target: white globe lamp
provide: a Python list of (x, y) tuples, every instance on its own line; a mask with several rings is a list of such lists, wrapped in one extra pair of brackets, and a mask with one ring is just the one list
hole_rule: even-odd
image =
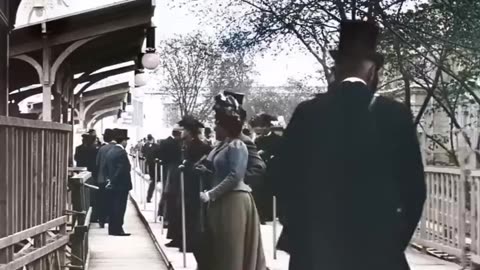
[(144, 68), (151, 70), (153, 70), (157, 68), (159, 66), (160, 62), (160, 58), (158, 54), (153, 50), (149, 50), (151, 51), (147, 51), (142, 57), (141, 62)]

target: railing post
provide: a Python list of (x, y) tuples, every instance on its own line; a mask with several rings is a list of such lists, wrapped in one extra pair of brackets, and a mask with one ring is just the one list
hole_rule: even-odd
[(160, 177), (162, 184), (161, 196), (160, 200), (162, 203), (161, 207), (159, 207), (159, 211), (161, 211), (161, 235), (165, 234), (164, 233), (164, 229), (165, 219), (164, 214), (165, 216), (165, 210), (164, 212), (166, 202), (166, 198), (164, 198), (165, 193), (166, 179), (164, 179), (164, 171), (163, 162), (162, 165), (160, 167)]
[(459, 199), (459, 218), (459, 247), (462, 249), (461, 264), (466, 269), (468, 262), (467, 256), (466, 235), (467, 237), (466, 230), (466, 189), (467, 179), (470, 173), (461, 163), (460, 187), (459, 192), (460, 192)]
[(160, 161), (157, 158), (155, 161), (155, 171), (154, 178), (156, 178), (151, 180), (152, 182), (153, 180), (155, 185), (154, 188), (154, 223), (157, 223), (158, 205), (158, 195), (157, 188), (159, 173), (159, 168), (161, 165)]
[(182, 231), (182, 242), (183, 262), (183, 267), (185, 268), (187, 267), (186, 252), (186, 222), (185, 205), (185, 201), (184, 180), (184, 171), (185, 167), (186, 166), (182, 165), (178, 168), (180, 168), (180, 181), (181, 201), (181, 211)]
[(273, 212), (272, 217), (273, 215), (273, 257), (275, 261), (277, 258), (277, 205), (276, 198), (277, 197), (273, 196), (272, 208)]

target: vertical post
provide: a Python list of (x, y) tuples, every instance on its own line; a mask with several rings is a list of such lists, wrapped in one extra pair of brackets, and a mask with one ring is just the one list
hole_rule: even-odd
[[(52, 90), (52, 82), (50, 81), (51, 65), (51, 48), (47, 44), (47, 36), (44, 32), (43, 37), (43, 76), (42, 80), (43, 90), (43, 102), (42, 121), (52, 121), (52, 104), (51, 100)], [(43, 23), (42, 26), (43, 28)]]
[(146, 167), (146, 159), (143, 159), (141, 164), (143, 165), (142, 172), (142, 178), (141, 176), (142, 184), (142, 193), (141, 197), (143, 198), (143, 209), (144, 211), (147, 210), (147, 203), (146, 196), (145, 196), (147, 193), (148, 187), (146, 187), (145, 175)]
[(461, 172), (460, 179), (460, 183), (458, 191), (459, 191), (459, 198), (458, 211), (459, 215), (458, 219), (459, 227), (458, 233), (459, 245), (462, 251), (461, 261), (461, 265), (466, 268), (467, 264), (467, 258), (466, 235), (466, 191), (467, 179), (469, 176), (469, 171), (465, 167), (463, 158), (460, 158), (460, 166)]
[(181, 200), (181, 211), (182, 231), (182, 243), (183, 261), (183, 265), (185, 269), (187, 267), (186, 254), (186, 224), (185, 203), (184, 182), (184, 164), (179, 167), (181, 168), (180, 177)]
[[(4, 25), (1, 21), (0, 24), (0, 115), (8, 116), (8, 96), (9, 92), (8, 83), (8, 76), (9, 50), (8, 25)], [(6, 1), (8, 6), (8, 1)]]
[(154, 179), (151, 180), (154, 181), (154, 219), (154, 223), (157, 223), (157, 219), (158, 203), (158, 196), (157, 187), (159, 172), (159, 166), (161, 166), (161, 165), (158, 159), (155, 159), (155, 168)]
[[(79, 109), (78, 116), (77, 116), (79, 121), (79, 125), (82, 129), (86, 129), (85, 116), (85, 104), (83, 101), (83, 96), (82, 93), (79, 97)], [(75, 104), (74, 102), (74, 107), (72, 108), (75, 108)]]
[(273, 211), (273, 249), (273, 257), (275, 261), (277, 258), (277, 207), (276, 198), (277, 197), (273, 196), (273, 201), (272, 205)]
[(160, 177), (162, 185), (161, 196), (160, 201), (162, 202), (162, 206), (159, 211), (161, 211), (161, 235), (165, 234), (164, 233), (164, 229), (165, 219), (164, 220), (165, 211), (163, 211), (165, 206), (164, 207), (166, 198), (164, 198), (165, 193), (165, 189), (166, 183), (164, 182), (168, 181), (163, 177), (164, 174), (163, 163), (160, 168)]
[[(58, 252), (60, 266), (62, 269), (65, 265), (66, 255), (66, 247), (62, 247), (59, 251), (59, 254)], [(63, 236), (67, 235), (67, 224), (62, 224), (60, 227), (60, 235)]]
[[(8, 160), (9, 158), (8, 151), (0, 151), (0, 213), (5, 213), (5, 217), (0, 220), (0, 238), (7, 237), (10, 233), (8, 229), (8, 223), (11, 219), (9, 217), (7, 209), (9, 207), (9, 203), (7, 199), (8, 191), (8, 185), (7, 181), (9, 180), (8, 173)], [(8, 128), (2, 127), (0, 129), (0, 144), (8, 146)], [(9, 253), (10, 247), (0, 250), (0, 264), (7, 264), (9, 261)]]
[[(200, 231), (203, 233), (205, 230), (205, 216), (204, 206), (203, 202), (200, 206), (200, 214), (199, 218), (200, 222), (199, 221), (200, 227)], [(199, 194), (202, 192), (204, 192), (204, 187), (203, 178), (201, 174), (199, 177)]]

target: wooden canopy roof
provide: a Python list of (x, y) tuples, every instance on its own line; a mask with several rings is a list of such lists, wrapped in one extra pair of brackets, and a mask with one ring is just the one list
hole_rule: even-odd
[[(38, 23), (15, 29), (11, 34), (10, 65), (10, 92), (18, 89), (39, 83), (38, 71), (22, 58), (26, 55), (34, 59), (39, 63), (42, 63), (42, 49), (44, 43), (52, 49), (52, 56), (54, 60), (67, 50), (71, 49), (72, 44), (79, 41), (86, 41), (72, 51), (61, 65), (68, 71), (67, 77), (81, 73), (90, 74), (102, 68), (136, 59), (141, 50), (145, 36), (145, 29), (149, 26), (154, 10), (153, 0), (130, 0), (101, 8), (54, 19), (46, 21), (46, 35), (42, 34), (42, 24)], [(39, 89), (34, 88), (27, 91), (14, 94), (17, 99), (23, 99), (29, 96), (39, 93)], [(89, 81), (88, 76), (83, 76), (82, 81)], [(126, 72), (134, 68), (130, 68), (120, 70)]]

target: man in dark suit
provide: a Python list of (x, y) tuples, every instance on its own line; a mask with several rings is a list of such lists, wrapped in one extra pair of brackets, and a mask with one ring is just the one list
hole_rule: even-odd
[(97, 148), (95, 142), (95, 137), (87, 133), (82, 135), (82, 144), (76, 147), (74, 159), (75, 159), (77, 167), (87, 167), (88, 171), (94, 173), (95, 171), (96, 164), (95, 164), (97, 152)]
[[(268, 172), (270, 160), (276, 153), (281, 141), (282, 137), (275, 133), (273, 127), (273, 123), (277, 121), (277, 117), (264, 113), (256, 116), (250, 121), (250, 126), (254, 129), (257, 136), (255, 143), (259, 151), (259, 154), (266, 164)], [(273, 196), (270, 185), (274, 182), (274, 179), (269, 178), (270, 183), (267, 184), (266, 181), (255, 189), (253, 193), (258, 210), (260, 218), (262, 224), (273, 220)]]
[(112, 202), (111, 207), (111, 211), (109, 225), (109, 235), (120, 236), (129, 236), (130, 234), (124, 232), (123, 227), (124, 217), (126, 209), (129, 191), (132, 189), (131, 173), (131, 167), (126, 150), (127, 142), (129, 138), (128, 135), (128, 130), (120, 129), (114, 129), (114, 139), (117, 143), (107, 154), (107, 164), (106, 168), (107, 184), (106, 189), (111, 190), (111, 197)]
[(379, 30), (372, 22), (348, 21), (341, 24), (339, 51), (332, 52), (336, 65), (336, 84), (330, 91), (298, 106), (285, 133), (282, 148), (279, 155), (273, 160), (276, 189), (279, 205), (285, 218), (283, 237), (288, 240), (286, 248), (290, 254), (290, 269), (369, 270), (409, 270), (404, 253), (420, 219), (426, 195), (423, 166), (415, 129), (410, 112), (404, 105), (386, 98), (374, 96), (378, 82), (378, 70), (383, 66), (383, 57), (375, 51)]
[(150, 182), (147, 194), (147, 202), (150, 203), (154, 192), (156, 180), (155, 180), (157, 176), (156, 173), (156, 165), (155, 161), (156, 157), (155, 155), (158, 151), (159, 146), (156, 144), (154, 139), (152, 135), (148, 133), (147, 137), (147, 141), (143, 147), (142, 148), (142, 153), (146, 160), (146, 164), (149, 176), (150, 176)]
[(181, 127), (175, 127), (172, 132), (171, 136), (161, 142), (155, 157), (162, 161), (163, 167), (163, 177), (164, 185), (163, 194), (159, 206), (159, 215), (164, 216), (168, 227), (168, 231), (167, 238), (173, 240), (166, 245), (169, 247), (180, 247), (181, 243), (181, 226), (177, 225), (182, 223), (177, 213), (181, 210), (177, 202), (177, 199), (180, 195), (180, 176), (178, 167), (182, 162)]
[(96, 210), (99, 220), (99, 224), (101, 228), (104, 228), (108, 214), (108, 207), (110, 200), (108, 196), (108, 192), (104, 189), (107, 183), (106, 169), (107, 163), (107, 155), (111, 149), (115, 147), (116, 143), (113, 139), (114, 134), (112, 129), (106, 129), (103, 136), (105, 145), (101, 146), (97, 154), (96, 163), (96, 182), (99, 188), (96, 192)]

